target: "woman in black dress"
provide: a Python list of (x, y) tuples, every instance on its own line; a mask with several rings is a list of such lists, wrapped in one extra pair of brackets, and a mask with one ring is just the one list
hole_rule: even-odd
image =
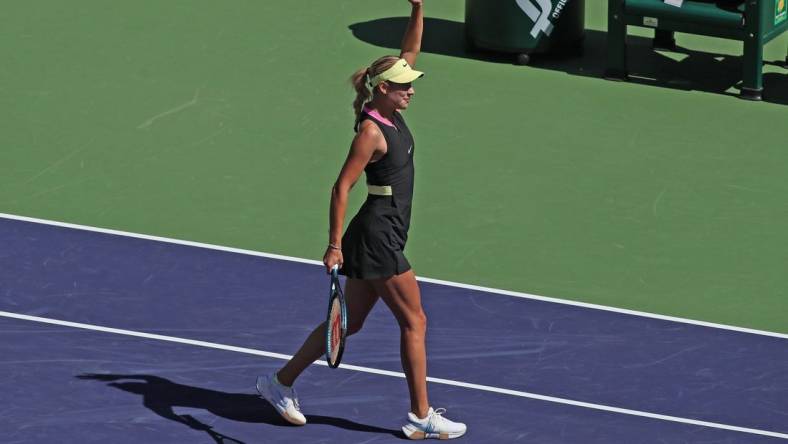
[[(323, 261), (328, 271), (338, 263), (341, 274), (346, 275), (345, 294), (348, 311), (348, 336), (358, 332), (377, 300), (381, 298), (397, 319), (401, 332), (401, 359), (410, 394), (411, 410), (402, 431), (411, 439), (437, 438), (444, 439), (463, 436), (467, 426), (449, 420), (442, 416), (444, 409), (431, 409), (428, 399), (426, 381), (426, 353), (425, 349), (426, 317), (422, 307), (418, 283), (404, 253), (410, 221), (414, 179), (413, 159), (415, 148), (413, 138), (400, 112), (407, 109), (414, 94), (412, 82), (424, 74), (412, 68), (420, 51), (423, 23), (422, 0), (408, 0), (412, 6), (410, 21), (404, 37), (400, 56), (385, 56), (350, 77), (358, 96), (353, 105), (356, 112), (356, 134), (346, 161), (332, 190), (331, 198), (329, 243)], [(293, 358), (277, 374), (258, 378), (257, 389), (288, 422), (301, 425), (306, 423), (291, 385), (305, 368), (325, 353), (325, 323), (313, 331)], [(368, 198), (341, 236), (349, 192), (363, 170), (366, 174)]]

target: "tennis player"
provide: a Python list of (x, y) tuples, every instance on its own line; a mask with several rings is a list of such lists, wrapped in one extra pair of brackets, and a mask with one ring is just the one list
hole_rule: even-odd
[[(358, 332), (378, 298), (382, 298), (397, 320), (401, 331), (401, 360), (410, 393), (411, 410), (402, 429), (409, 439), (439, 438), (444, 439), (461, 437), (466, 431), (465, 424), (453, 422), (442, 416), (446, 409), (433, 409), (428, 400), (426, 377), (426, 317), (422, 307), (418, 284), (410, 265), (403, 253), (409, 230), (414, 182), (414, 140), (400, 112), (407, 109), (415, 93), (411, 83), (424, 74), (413, 69), (421, 44), (423, 28), (423, 0), (408, 0), (412, 7), (410, 20), (402, 42), (401, 55), (383, 57), (352, 75), (351, 81), (357, 93), (353, 106), (356, 114), (355, 135), (349, 153), (331, 193), (329, 242), (323, 261), (328, 272), (336, 263), (340, 265), (340, 274), (346, 275), (345, 294), (348, 312), (348, 336)], [(302, 371), (325, 353), (325, 322), (314, 329), (291, 360), (276, 374), (258, 377), (257, 388), (263, 398), (270, 402), (288, 422), (298, 425), (306, 424), (293, 384)], [(366, 172), (368, 197), (342, 237), (342, 229), (350, 190), (359, 178), (362, 171)]]

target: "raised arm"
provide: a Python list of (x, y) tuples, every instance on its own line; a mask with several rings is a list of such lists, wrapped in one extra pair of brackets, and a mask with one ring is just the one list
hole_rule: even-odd
[(415, 66), (416, 58), (420, 52), (423, 30), (423, 0), (408, 0), (412, 6), (412, 10), (408, 26), (402, 41), (402, 49), (400, 57), (405, 59), (412, 67)]

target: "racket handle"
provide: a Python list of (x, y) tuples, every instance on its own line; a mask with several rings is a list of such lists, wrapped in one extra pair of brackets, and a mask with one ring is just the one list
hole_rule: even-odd
[(332, 267), (331, 272), (332, 276), (336, 278), (338, 277), (338, 272), (339, 266), (340, 265), (336, 264)]

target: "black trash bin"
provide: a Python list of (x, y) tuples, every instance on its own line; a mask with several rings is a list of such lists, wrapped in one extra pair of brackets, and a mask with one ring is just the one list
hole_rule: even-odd
[(528, 64), (533, 54), (560, 52), (581, 55), (583, 50), (585, 7), (585, 0), (466, 0), (466, 11), (465, 26), (468, 49), (484, 49), (515, 54), (517, 64)]

